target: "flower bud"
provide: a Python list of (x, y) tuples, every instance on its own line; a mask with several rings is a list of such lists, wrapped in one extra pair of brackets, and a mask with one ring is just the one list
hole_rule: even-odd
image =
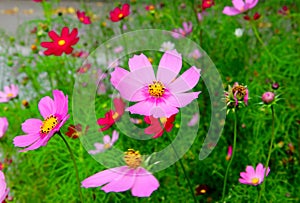
[(269, 104), (273, 102), (275, 98), (275, 94), (272, 92), (265, 92), (262, 96), (262, 100), (265, 104)]

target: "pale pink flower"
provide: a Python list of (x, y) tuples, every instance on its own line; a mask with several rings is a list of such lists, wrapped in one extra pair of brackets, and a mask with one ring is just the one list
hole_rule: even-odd
[(57, 90), (53, 90), (53, 94), (54, 100), (48, 96), (42, 98), (38, 105), (39, 110), (41, 114), (45, 121), (38, 119), (32, 118), (25, 121), (22, 125), (22, 130), (27, 134), (25, 135), (15, 137), (13, 141), (15, 146), (20, 147), (28, 147), (20, 151), (22, 152), (30, 150), (34, 150), (38, 148), (47, 144), (49, 140), (55, 133), (59, 131), (69, 117), (68, 110), (68, 96), (65, 96), (62, 91)]
[(137, 114), (159, 118), (164, 117), (169, 118), (170, 116), (179, 112), (178, 108), (182, 108), (190, 103), (195, 99), (197, 99), (200, 92), (186, 92), (195, 87), (199, 80), (200, 76), (200, 70), (193, 66), (184, 72), (181, 76), (177, 77), (182, 67), (182, 56), (175, 50), (170, 51), (166, 51), (162, 57), (158, 66), (157, 74), (155, 75), (151, 64), (148, 59), (144, 54), (136, 55), (129, 60), (129, 66), (130, 72), (122, 68), (115, 68), (114, 72), (111, 73), (111, 82), (116, 89), (120, 92), (121, 97), (129, 101), (137, 103), (127, 108), (126, 111), (129, 111), (133, 114)]
[(97, 173), (89, 177), (82, 181), (82, 187), (86, 188), (95, 187), (101, 187), (102, 185), (102, 190), (107, 193), (112, 192), (123, 192), (131, 189), (132, 196), (143, 197), (149, 197), (153, 191), (157, 190), (159, 186), (159, 182), (152, 174), (142, 167), (140, 166), (142, 161), (141, 156), (138, 151), (135, 151), (131, 149), (126, 153), (124, 159), (127, 165), (119, 167), (108, 169)]
[(258, 0), (232, 0), (233, 7), (226, 6), (223, 10), (223, 14), (225, 14), (231, 16), (237, 15), (255, 7), (258, 2)]
[(265, 104), (269, 104), (273, 102), (275, 99), (275, 94), (272, 92), (265, 92), (262, 96), (262, 100)]
[(8, 126), (8, 122), (6, 117), (0, 117), (0, 138), (4, 136), (4, 135), (7, 130)]
[(11, 84), (10, 86), (6, 86), (4, 87), (4, 91), (0, 91), (0, 103), (8, 102), (10, 100), (16, 97), (17, 97), (18, 93), (18, 89), (17, 85)]
[(202, 56), (201, 52), (197, 49), (193, 50), (189, 55), (189, 57), (190, 57), (196, 60), (200, 58), (201, 56), (202, 58)]
[[(240, 177), (239, 182), (243, 184), (254, 185), (254, 186), (258, 185), (262, 183), (264, 179), (265, 171), (266, 170), (261, 163), (259, 163), (254, 171), (254, 168), (251, 166), (247, 166), (246, 168), (246, 172), (242, 172), (240, 173), (241, 179)], [(266, 176), (269, 174), (270, 170), (269, 166), (267, 170)]]
[(7, 186), (4, 174), (0, 169), (0, 202), (4, 202), (9, 192), (9, 188), (7, 188)]
[(174, 29), (172, 33), (172, 36), (177, 39), (180, 38), (185, 37), (191, 33), (193, 29), (193, 27), (192, 22), (183, 22), (183, 28)]
[(103, 136), (103, 143), (94, 143), (94, 145), (96, 149), (94, 150), (90, 150), (89, 153), (91, 154), (95, 154), (103, 152), (106, 150), (110, 149), (118, 139), (119, 138), (119, 134), (118, 132), (114, 130), (112, 134), (112, 138), (111, 139), (109, 135), (107, 135)]
[(193, 126), (197, 124), (199, 120), (199, 113), (195, 113), (192, 117), (188, 124), (186, 125), (190, 126)]
[(123, 46), (119, 46), (114, 48), (114, 53), (120, 53), (124, 50)]

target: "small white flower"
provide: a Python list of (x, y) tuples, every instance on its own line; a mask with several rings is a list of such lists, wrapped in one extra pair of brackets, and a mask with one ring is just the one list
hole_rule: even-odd
[(163, 42), (161, 46), (160, 51), (164, 52), (169, 50), (173, 50), (175, 48), (175, 44), (169, 41), (165, 42)]
[(234, 33), (237, 38), (238, 36), (238, 38), (242, 36), (243, 35), (244, 29), (240, 28), (236, 28), (238, 29), (235, 29), (235, 33)]

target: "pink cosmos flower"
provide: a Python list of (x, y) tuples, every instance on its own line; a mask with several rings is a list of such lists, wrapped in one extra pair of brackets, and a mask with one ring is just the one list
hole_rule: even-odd
[(159, 186), (159, 182), (157, 180), (152, 174), (142, 167), (140, 165), (142, 160), (140, 155), (138, 151), (133, 151), (135, 150), (130, 149), (125, 155), (124, 159), (127, 165), (106, 170), (97, 173), (89, 177), (82, 181), (82, 187), (87, 188), (94, 187), (98, 187), (102, 186), (101, 189), (107, 193), (110, 192), (122, 192), (126, 191), (130, 189), (133, 196), (142, 197), (149, 197), (153, 191), (157, 190)]
[(152, 66), (148, 59), (144, 54), (136, 55), (129, 60), (129, 64), (130, 72), (121, 68), (115, 68), (114, 72), (111, 73), (111, 81), (113, 85), (120, 93), (121, 97), (129, 101), (137, 103), (127, 108), (126, 110), (134, 114), (149, 116), (153, 115), (154, 118), (168, 117), (178, 113), (178, 109), (187, 105), (197, 98), (200, 92), (186, 92), (195, 87), (199, 80), (200, 76), (200, 70), (193, 66), (183, 73), (181, 76), (177, 77), (177, 76), (181, 69), (182, 65), (182, 56), (175, 50), (170, 51), (166, 51), (162, 57), (158, 66), (156, 78)]
[(275, 98), (275, 94), (272, 92), (265, 92), (262, 96), (262, 100), (265, 104), (269, 104), (273, 102)]
[(202, 58), (202, 56), (201, 52), (197, 49), (196, 49), (192, 51), (188, 56), (196, 60), (200, 58), (201, 56)]
[(0, 137), (1, 139), (7, 130), (8, 126), (8, 122), (6, 117), (0, 117)]
[(27, 134), (25, 135), (15, 137), (13, 141), (15, 146), (20, 147), (28, 147), (20, 151), (22, 152), (36, 149), (47, 144), (50, 138), (57, 132), (58, 132), (63, 125), (69, 117), (68, 110), (68, 96), (65, 96), (62, 91), (57, 90), (53, 90), (53, 94), (54, 100), (49, 97), (50, 96), (43, 97), (40, 101), (38, 105), (39, 110), (41, 114), (45, 121), (38, 119), (32, 118), (25, 121), (22, 125), (22, 130)]
[(231, 16), (237, 15), (255, 7), (258, 2), (258, 0), (232, 0), (233, 7), (226, 6), (223, 10), (223, 14), (225, 14)]
[(10, 86), (6, 86), (4, 87), (4, 91), (0, 91), (0, 103), (4, 103), (7, 102), (12, 99), (16, 97), (17, 97), (18, 93), (18, 89), (17, 85), (11, 84)]
[(90, 150), (89, 153), (91, 154), (95, 154), (103, 152), (108, 149), (111, 148), (118, 139), (119, 138), (119, 134), (118, 132), (114, 130), (112, 134), (112, 138), (111, 139), (109, 135), (105, 135), (103, 138), (103, 143), (94, 143), (94, 145), (96, 149), (94, 150)]
[(5, 202), (5, 200), (7, 197), (9, 192), (9, 188), (7, 188), (7, 186), (4, 174), (1, 170), (0, 173), (0, 202)]
[(172, 36), (177, 39), (183, 37), (185, 37), (191, 33), (193, 28), (192, 22), (183, 22), (183, 30), (182, 28), (174, 29), (172, 33)]
[[(240, 177), (239, 182), (243, 184), (254, 185), (254, 186), (258, 185), (262, 183), (264, 179), (265, 169), (261, 163), (259, 163), (254, 171), (254, 168), (251, 166), (247, 166), (246, 168), (246, 172), (242, 172), (240, 173), (241, 179)], [(270, 170), (269, 166), (267, 170), (266, 176), (269, 174)]]

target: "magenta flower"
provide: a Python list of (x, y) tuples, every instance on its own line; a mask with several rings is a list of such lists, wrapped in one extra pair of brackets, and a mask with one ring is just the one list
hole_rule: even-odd
[(9, 192), (9, 188), (7, 188), (7, 186), (4, 174), (0, 169), (0, 202), (5, 202), (5, 200)]
[(232, 149), (233, 149), (231, 145), (228, 146), (228, 151), (226, 156), (226, 160), (229, 161), (231, 159), (232, 153)]
[(82, 181), (82, 187), (87, 188), (94, 187), (98, 187), (102, 186), (101, 189), (107, 193), (110, 192), (122, 192), (126, 191), (130, 189), (133, 196), (142, 197), (149, 197), (153, 191), (157, 190), (159, 186), (159, 183), (155, 177), (149, 172), (145, 169), (140, 166), (142, 161), (141, 155), (136, 151), (129, 149), (125, 154), (124, 159), (127, 165), (106, 170), (95, 174), (89, 177)]
[(25, 135), (15, 137), (13, 141), (15, 146), (20, 147), (28, 147), (20, 151), (22, 152), (36, 149), (47, 144), (50, 138), (57, 132), (58, 132), (63, 125), (69, 117), (68, 110), (68, 96), (65, 96), (62, 91), (57, 90), (53, 90), (53, 94), (54, 100), (47, 96), (41, 99), (38, 105), (39, 110), (41, 114), (45, 121), (38, 119), (32, 118), (25, 121), (22, 125), (22, 130), (27, 134)]
[(0, 138), (2, 138), (7, 130), (8, 126), (8, 122), (6, 117), (0, 117)]
[(91, 154), (95, 154), (103, 152), (108, 149), (111, 148), (118, 139), (119, 138), (119, 134), (118, 132), (114, 130), (112, 134), (112, 138), (111, 139), (109, 135), (105, 135), (103, 138), (103, 143), (94, 143), (94, 145), (96, 149), (94, 150), (90, 150), (89, 153)]
[(148, 59), (144, 54), (136, 55), (129, 60), (129, 64), (130, 72), (124, 69), (117, 67), (111, 74), (111, 81), (113, 85), (120, 93), (121, 97), (122, 97), (129, 101), (137, 103), (127, 108), (126, 111), (129, 111), (134, 114), (138, 114), (148, 116), (152, 115), (156, 118), (166, 117), (168, 118), (174, 114), (178, 113), (178, 109), (187, 105), (197, 98), (200, 92), (186, 92), (195, 87), (199, 80), (200, 76), (200, 70), (193, 66), (183, 73), (181, 76), (177, 77), (182, 67), (182, 60), (181, 55), (175, 50), (170, 51), (166, 51), (162, 57), (159, 64), (156, 77), (155, 76), (152, 66)]
[(16, 97), (17, 97), (18, 93), (18, 89), (17, 85), (11, 84), (10, 86), (6, 86), (4, 87), (4, 91), (0, 91), (0, 103), (8, 102), (10, 100)]
[(177, 39), (183, 37), (185, 37), (191, 33), (193, 28), (192, 22), (183, 22), (183, 30), (182, 28), (174, 29), (172, 33), (172, 36)]
[(275, 99), (275, 94), (272, 92), (265, 92), (262, 96), (262, 100), (265, 104), (269, 104), (273, 102)]
[(255, 7), (258, 2), (258, 0), (232, 0), (233, 7), (226, 6), (223, 10), (223, 14), (225, 14), (231, 16), (237, 15)]
[[(259, 163), (254, 171), (254, 168), (251, 166), (247, 166), (246, 168), (246, 172), (242, 172), (240, 173), (241, 179), (240, 177), (239, 182), (243, 184), (254, 185), (254, 186), (258, 185), (262, 183), (264, 179), (265, 169), (261, 163)], [(266, 177), (269, 173), (270, 172), (270, 168), (268, 166), (268, 169), (266, 175)]]

